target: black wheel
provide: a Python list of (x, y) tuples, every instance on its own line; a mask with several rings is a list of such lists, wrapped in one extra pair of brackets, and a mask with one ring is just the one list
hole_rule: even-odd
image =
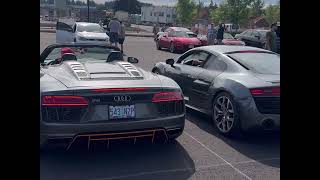
[(172, 53), (176, 52), (175, 51), (175, 48), (173, 43), (171, 42), (169, 47), (169, 51)]
[(156, 41), (156, 46), (158, 50), (161, 50), (161, 48), (158, 41)]
[(213, 107), (212, 118), (215, 125), (221, 134), (228, 136), (236, 136), (240, 135), (241, 130), (240, 127), (240, 120), (238, 108), (236, 103), (231, 95), (225, 92), (222, 92), (217, 95), (213, 102)]

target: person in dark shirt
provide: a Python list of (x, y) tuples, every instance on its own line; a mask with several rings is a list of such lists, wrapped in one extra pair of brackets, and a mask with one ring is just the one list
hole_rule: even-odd
[(224, 25), (222, 22), (219, 26), (217, 34), (217, 37), (218, 45), (221, 45), (222, 43), (224, 33), (225, 29)]
[(266, 34), (266, 49), (274, 52), (277, 52), (277, 48), (276, 41), (277, 36), (276, 32), (277, 28), (276, 23), (273, 23), (271, 26), (270, 32), (269, 30)]

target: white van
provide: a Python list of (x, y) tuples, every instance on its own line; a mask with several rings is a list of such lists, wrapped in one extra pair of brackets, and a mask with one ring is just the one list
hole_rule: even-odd
[(240, 26), (236, 24), (228, 23), (229, 24), (225, 24), (226, 32), (237, 32), (240, 28)]

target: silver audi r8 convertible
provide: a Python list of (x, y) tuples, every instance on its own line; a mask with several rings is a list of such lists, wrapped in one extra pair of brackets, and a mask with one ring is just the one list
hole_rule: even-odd
[(175, 59), (168, 59), (166, 63), (162, 62), (156, 64), (152, 71), (158, 74), (164, 75), (171, 78), (177, 82), (182, 89), (186, 102), (186, 106), (208, 114), (212, 115), (213, 121), (217, 128), (222, 134), (229, 135), (235, 135), (242, 131), (258, 130), (260, 129), (267, 130), (278, 131), (280, 127), (280, 55), (263, 49), (245, 46), (235, 46), (215, 45), (195, 48), (183, 54)]
[(147, 72), (135, 66), (134, 63), (138, 63), (138, 59), (129, 56), (125, 62), (123, 55), (118, 48), (112, 46), (102, 45), (93, 45), (58, 44), (47, 47), (40, 56), (40, 96), (41, 100), (40, 111), (40, 148), (45, 147), (53, 143), (62, 143), (68, 149), (74, 146), (81, 139), (88, 143), (88, 147), (97, 141), (103, 141), (109, 144), (120, 139), (131, 139), (134, 143), (140, 139), (149, 139), (153, 142), (157, 136), (168, 140), (172, 140), (178, 137), (183, 132), (185, 121), (185, 109), (182, 91), (178, 85), (172, 80), (167, 77)]

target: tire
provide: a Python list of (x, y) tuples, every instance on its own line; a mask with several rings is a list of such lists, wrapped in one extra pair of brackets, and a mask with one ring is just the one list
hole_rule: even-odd
[(176, 51), (173, 43), (171, 42), (169, 47), (169, 51), (172, 53), (176, 53), (174, 52)]
[(237, 104), (229, 93), (224, 92), (220, 92), (215, 98), (213, 102), (212, 115), (212, 119), (215, 126), (221, 134), (225, 135), (226, 136), (240, 136), (241, 134), (240, 121), (239, 109)]

